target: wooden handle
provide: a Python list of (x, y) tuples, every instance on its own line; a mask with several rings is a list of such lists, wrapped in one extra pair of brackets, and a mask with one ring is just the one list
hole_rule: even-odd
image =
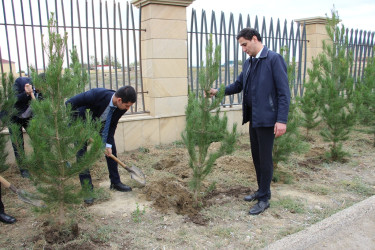
[(110, 154), (109, 157), (116, 161), (116, 162), (126, 169), (128, 169), (128, 167), (115, 156), (112, 154)]
[(1, 176), (0, 177), (0, 182), (5, 186), (3, 187), (9, 188), (11, 185), (8, 181)]

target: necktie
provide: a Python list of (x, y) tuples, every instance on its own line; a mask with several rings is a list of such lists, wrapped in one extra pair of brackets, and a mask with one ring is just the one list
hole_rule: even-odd
[(116, 108), (117, 107), (110, 107), (109, 111), (108, 112), (105, 124), (102, 135), (103, 141), (105, 143), (106, 143), (108, 135), (109, 127), (110, 127), (111, 119), (113, 113)]

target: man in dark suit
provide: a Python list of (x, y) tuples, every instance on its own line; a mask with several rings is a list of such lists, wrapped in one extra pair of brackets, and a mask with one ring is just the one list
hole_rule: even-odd
[(9, 215), (5, 214), (4, 207), (4, 206), (1, 199), (1, 183), (0, 186), (0, 221), (7, 224), (11, 224), (16, 222), (16, 219), (13, 217)]
[[(290, 92), (288, 83), (287, 68), (285, 61), (281, 55), (270, 50), (262, 44), (261, 37), (257, 30), (250, 28), (243, 28), (236, 37), (243, 51), (251, 57), (244, 62), (243, 69), (236, 81), (225, 88), (225, 94), (229, 95), (243, 92), (243, 124), (250, 122), (249, 127), (250, 140), (252, 155), (256, 173), (258, 188), (256, 192), (244, 197), (244, 201), (259, 201), (249, 210), (249, 214), (254, 215), (262, 213), (270, 206), (271, 192), (270, 186), (273, 174), (273, 168), (272, 153), (274, 138), (281, 136), (286, 132), (287, 122), (290, 100)], [(210, 95), (215, 96), (219, 90), (211, 88)]]
[[(123, 192), (127, 192), (132, 190), (130, 187), (121, 183), (120, 177), (118, 171), (118, 163), (108, 156), (111, 154), (117, 156), (114, 138), (115, 131), (119, 120), (124, 113), (136, 102), (137, 96), (135, 89), (130, 86), (124, 86), (117, 90), (116, 92), (112, 90), (101, 88), (96, 88), (79, 94), (69, 99), (66, 103), (67, 105), (71, 105), (72, 110), (76, 110), (79, 116), (84, 117), (86, 110), (89, 110), (93, 119), (100, 119), (103, 123), (101, 133), (106, 147), (105, 152), (110, 181), (111, 181), (110, 188)], [(93, 188), (90, 172), (88, 170), (79, 175), (82, 186), (86, 181)], [(86, 151), (86, 147), (78, 152), (77, 157), (82, 156)], [(84, 200), (86, 204), (93, 204), (93, 198), (88, 198)]]
[[(20, 155), (18, 149), (24, 150), (24, 144), (23, 133), (22, 128), (27, 129), (29, 122), (32, 117), (32, 111), (31, 113), (30, 103), (32, 99), (39, 99), (41, 96), (38, 91), (35, 90), (32, 85), (32, 79), (28, 77), (20, 77), (15, 80), (13, 87), (17, 98), (16, 102), (14, 106), (17, 111), (15, 115), (12, 117), (11, 122), (18, 125), (19, 127), (16, 132), (10, 129), (10, 133), (16, 135), (19, 139), (20, 147), (17, 147), (15, 142), (11, 136), (12, 144), (14, 151), (15, 157), (21, 172), (21, 176), (28, 179), (29, 175), (28, 170), (23, 168), (20, 164)], [(44, 78), (44, 73), (38, 75), (39, 78)]]

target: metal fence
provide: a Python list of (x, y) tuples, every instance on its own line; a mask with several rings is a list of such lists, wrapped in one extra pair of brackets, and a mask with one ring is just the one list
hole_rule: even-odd
[[(262, 38), (262, 42), (270, 49), (279, 53), (284, 49), (283, 55), (287, 50), (289, 54), (286, 58), (288, 64), (294, 59), (296, 64), (292, 71), (293, 78), (290, 81), (293, 96), (302, 96), (304, 89), (304, 83), (307, 79), (306, 56), (306, 45), (308, 41), (306, 39), (306, 25), (292, 22), (290, 24), (285, 20), (283, 24), (279, 19), (275, 22), (271, 19), (267, 25), (265, 18), (260, 22), (256, 15), (253, 24), (248, 14), (244, 19), (241, 14), (236, 21), (232, 13), (227, 17), (222, 11), (220, 19), (216, 17), (216, 13), (212, 12), (209, 19), (204, 9), (199, 18), (196, 11), (193, 9), (190, 20), (190, 29), (188, 32), (188, 50), (189, 56), (188, 67), (189, 89), (197, 94), (201, 91), (198, 81), (199, 68), (205, 56), (205, 47), (211, 33), (215, 47), (220, 44), (222, 48), (222, 57), (221, 74), (219, 74), (219, 78), (215, 83), (215, 88), (222, 84), (226, 86), (235, 81), (242, 69), (242, 65), (247, 56), (241, 49), (236, 39), (236, 35), (243, 27), (251, 27), (258, 30)], [(363, 78), (364, 69), (368, 58), (374, 57), (374, 32), (358, 31), (346, 29), (346, 36), (348, 39), (348, 48), (353, 55), (354, 60), (350, 73), (354, 78), (356, 83)], [(222, 106), (230, 106), (242, 103), (242, 93), (234, 95), (228, 96), (223, 100)], [(210, 20), (209, 27), (207, 20)]]
[(375, 32), (370, 32), (359, 30), (361, 31), (350, 29), (345, 29), (345, 37), (347, 38), (348, 46), (348, 50), (352, 53), (353, 57), (353, 63), (350, 69), (350, 73), (354, 79), (355, 83), (359, 82), (363, 79), (364, 75), (364, 71), (366, 66), (369, 59), (374, 57), (374, 50), (375, 42), (374, 40)]
[[(189, 89), (197, 94), (201, 91), (198, 83), (199, 71), (202, 61), (205, 56), (205, 47), (211, 34), (215, 46), (221, 45), (222, 53), (222, 60), (219, 77), (215, 84), (215, 88), (223, 84), (226, 86), (235, 81), (242, 69), (242, 66), (248, 56), (240, 48), (236, 38), (237, 33), (242, 29), (246, 27), (251, 27), (258, 30), (262, 38), (262, 42), (270, 49), (280, 53), (282, 49), (284, 54), (287, 52), (290, 55), (285, 57), (287, 61), (296, 60), (296, 66), (293, 70), (294, 77), (291, 82), (293, 95), (302, 95), (303, 91), (303, 84), (306, 74), (306, 37), (305, 26), (298, 25), (295, 29), (295, 24), (291, 23), (288, 31), (288, 22), (281, 23), (279, 19), (275, 24), (272, 18), (268, 27), (264, 17), (261, 24), (257, 16), (256, 16), (253, 24), (248, 14), (245, 20), (240, 13), (238, 20), (236, 21), (234, 16), (231, 12), (228, 19), (222, 11), (219, 21), (214, 10), (210, 16), (210, 22), (208, 27), (206, 11), (202, 10), (199, 23), (197, 13), (193, 8), (191, 18), (190, 29), (188, 32), (188, 54), (189, 60), (188, 65)], [(242, 93), (234, 95), (228, 96), (223, 100), (222, 106), (230, 106), (242, 103)]]
[(2, 18), (0, 17), (0, 32), (1, 36), (0, 43), (0, 62), (1, 74), (7, 65), (3, 64), (3, 57), (8, 57), (4, 61), (9, 65), (10, 71), (17, 72), (15, 76), (22, 76), (30, 73), (30, 66), (39, 72), (44, 72), (48, 64), (48, 58), (42, 48), (42, 44), (46, 43), (48, 23), (52, 12), (57, 24), (56, 32), (61, 33), (67, 33), (68, 39), (65, 56), (65, 68), (70, 64), (70, 52), (75, 45), (84, 70), (89, 74), (89, 82), (86, 88), (103, 87), (116, 90), (121, 86), (130, 85), (134, 87), (138, 94), (138, 100), (129, 113), (145, 112), (144, 101), (144, 94), (142, 80), (142, 71), (140, 61), (140, 38), (141, 34), (140, 23), (140, 11), (136, 10), (139, 16), (134, 14), (133, 6), (127, 2), (116, 0), (110, 4), (106, 1), (96, 0), (37, 0), (26, 0), (22, 1), (2, 0)]

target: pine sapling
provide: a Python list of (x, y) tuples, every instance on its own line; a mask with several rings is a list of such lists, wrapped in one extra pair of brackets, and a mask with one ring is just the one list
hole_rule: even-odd
[(323, 42), (323, 52), (316, 58), (321, 76), (319, 79), (320, 88), (319, 95), (321, 99), (320, 106), (320, 115), (326, 127), (322, 129), (320, 133), (325, 141), (331, 142), (330, 151), (327, 155), (332, 161), (342, 161), (344, 157), (347, 153), (342, 149), (342, 142), (347, 140), (350, 132), (355, 122), (355, 115), (352, 103), (353, 84), (354, 82), (349, 72), (352, 60), (352, 56), (347, 49), (347, 39), (344, 26), (340, 29), (337, 25), (339, 20), (337, 15), (333, 9), (331, 19), (329, 19), (326, 28), (328, 34), (330, 38), (330, 43)]
[(359, 124), (366, 127), (360, 131), (372, 135), (374, 140), (373, 146), (375, 147), (375, 86), (375, 62), (374, 58), (370, 58), (367, 64), (364, 72), (364, 76), (363, 80), (356, 85), (355, 96), (354, 100), (356, 112)]
[[(200, 68), (199, 75), (199, 84), (203, 90), (197, 97), (193, 92), (189, 92), (188, 103), (186, 110), (186, 127), (182, 135), (183, 140), (188, 150), (189, 156), (189, 166), (193, 171), (193, 175), (190, 184), (193, 191), (193, 195), (196, 205), (199, 205), (201, 196), (202, 182), (206, 176), (210, 174), (216, 160), (223, 155), (232, 153), (234, 149), (234, 145), (236, 141), (236, 124), (234, 124), (231, 133), (227, 129), (227, 116), (220, 117), (220, 103), (224, 96), (224, 85), (222, 85), (219, 92), (215, 98), (211, 100), (209, 92), (218, 77), (220, 66), (220, 46), (216, 47), (214, 53), (212, 40), (210, 37), (206, 50), (206, 64)], [(220, 142), (221, 144), (217, 151), (208, 151), (212, 142)]]
[[(288, 113), (287, 132), (283, 135), (279, 137), (275, 138), (273, 149), (273, 162), (275, 167), (277, 167), (278, 163), (282, 161), (285, 162), (288, 160), (292, 153), (300, 153), (304, 151), (306, 147), (301, 139), (299, 128), (300, 122), (300, 115), (298, 112), (298, 103), (295, 97), (291, 99)], [(292, 84), (295, 79), (295, 71), (296, 63), (294, 57), (292, 62), (287, 65), (287, 69), (289, 84), (290, 89), (292, 90)], [(283, 55), (286, 62), (290, 55), (287, 52)]]
[[(66, 48), (67, 35), (62, 36), (54, 31), (56, 26), (52, 16), (49, 22), (48, 31), (48, 41), (43, 47), (48, 58), (49, 64), (45, 73), (45, 79), (38, 76), (36, 72), (32, 74), (33, 82), (43, 95), (43, 101), (33, 101), (31, 105), (33, 113), (33, 117), (29, 124), (28, 131), (32, 152), (24, 156), (23, 160), (28, 169), (40, 195), (46, 206), (38, 211), (47, 214), (48, 221), (56, 222), (61, 231), (66, 222), (74, 219), (72, 212), (69, 217), (67, 221), (67, 214), (74, 204), (81, 203), (85, 194), (81, 189), (78, 180), (78, 175), (94, 163), (103, 153), (102, 141), (99, 134), (100, 126), (99, 122), (93, 122), (89, 117), (85, 122), (81, 119), (74, 119), (71, 107), (65, 105), (66, 99), (82, 91), (86, 81), (81, 70), (81, 66), (77, 59), (77, 53), (74, 48), (72, 52), (70, 68), (63, 69), (63, 60)], [(87, 153), (77, 161), (76, 153), (90, 140)]]
[[(7, 77), (6, 73), (3, 73), (2, 76), (0, 90), (0, 132), (3, 132), (4, 129), (9, 126), (11, 118), (15, 112), (14, 106), (16, 99), (12, 87), (14, 80), (12, 73)], [(9, 137), (4, 133), (0, 133), (0, 173), (4, 171), (8, 168), (6, 161), (8, 154), (6, 150), (6, 144)]]

